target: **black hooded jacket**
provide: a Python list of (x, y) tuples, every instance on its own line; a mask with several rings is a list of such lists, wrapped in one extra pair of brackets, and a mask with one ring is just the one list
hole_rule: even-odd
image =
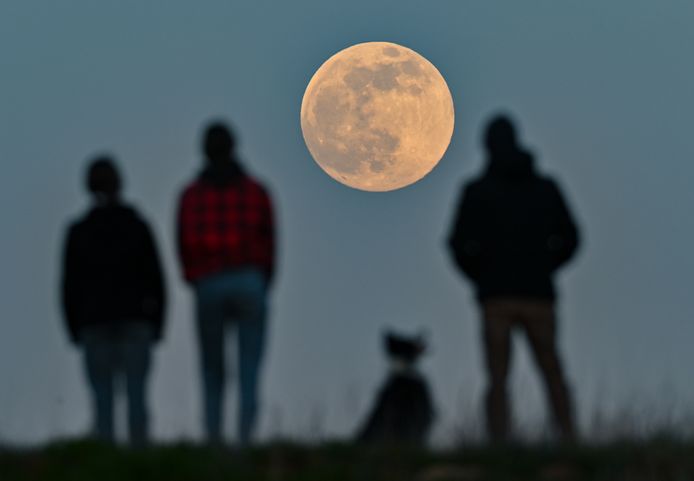
[(165, 304), (165, 288), (158, 253), (149, 227), (132, 208), (119, 204), (94, 207), (84, 218), (70, 226), (65, 247), (62, 286), (63, 311), (70, 336), (73, 342), (79, 342), (80, 330), (86, 326), (137, 320), (149, 322), (154, 329), (157, 340), (161, 337)]
[(536, 175), (531, 154), (520, 150), (514, 150), (490, 159), (488, 170), (480, 177), (465, 186), (448, 241), (449, 247), (457, 265), (475, 284), (478, 298), (482, 301), (493, 297), (514, 297), (554, 299), (556, 295), (552, 274), (573, 256), (578, 245), (578, 231), (557, 185), (549, 178)]

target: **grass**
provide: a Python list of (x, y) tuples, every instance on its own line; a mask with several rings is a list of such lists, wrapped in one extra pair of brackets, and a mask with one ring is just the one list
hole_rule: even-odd
[(539, 480), (672, 481), (694, 480), (694, 442), (668, 439), (654, 439), (637, 443), (623, 442), (596, 446), (573, 446), (529, 445), (496, 448), (477, 446), (457, 450), (437, 451), (357, 447), (343, 444), (329, 444), (313, 447), (282, 443), (241, 451), (225, 448), (211, 448), (188, 444), (154, 446), (142, 449), (131, 449), (84, 441), (56, 443), (40, 449), (22, 450), (0, 449), (0, 480), (103, 481), (119, 480), (150, 481), (158, 480), (177, 481), (240, 480), (249, 481), (369, 481)]

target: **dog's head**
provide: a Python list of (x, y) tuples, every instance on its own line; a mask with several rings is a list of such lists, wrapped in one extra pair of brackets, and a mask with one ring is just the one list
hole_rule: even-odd
[(414, 363), (426, 350), (426, 342), (424, 334), (420, 334), (413, 336), (402, 335), (391, 330), (384, 331), (384, 348), (387, 354), (390, 358), (408, 363)]

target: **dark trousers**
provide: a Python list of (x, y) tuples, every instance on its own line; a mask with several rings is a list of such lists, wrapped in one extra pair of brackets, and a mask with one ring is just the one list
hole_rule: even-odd
[(124, 322), (112, 325), (98, 325), (86, 327), (82, 330), (81, 335), (84, 347), (84, 358), (87, 377), (91, 390), (94, 415), (94, 432), (101, 440), (114, 441), (114, 400), (119, 381), (123, 379), (126, 390), (128, 407), (128, 421), (130, 441), (135, 444), (147, 443), (149, 436), (149, 417), (147, 408), (146, 393), (147, 381), (150, 365), (153, 334), (151, 326), (144, 322)]
[(483, 335), (488, 376), (488, 386), (485, 400), (487, 428), (490, 438), (494, 441), (507, 441), (510, 428), (510, 420), (507, 384), (511, 351), (511, 336), (514, 328), (519, 328), (524, 332), (529, 342), (535, 362), (543, 377), (547, 396), (552, 408), (556, 427), (565, 441), (575, 438), (575, 431), (570, 393), (564, 375), (556, 344), (556, 320), (554, 306), (551, 301), (508, 298), (499, 298), (485, 301), (482, 306), (484, 321)]

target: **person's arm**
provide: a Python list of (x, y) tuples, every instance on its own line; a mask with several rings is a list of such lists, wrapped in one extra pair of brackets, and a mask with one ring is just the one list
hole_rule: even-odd
[(263, 197), (263, 201), (261, 207), (262, 231), (262, 235), (266, 243), (266, 247), (267, 258), (265, 268), (265, 272), (268, 286), (271, 286), (274, 280), (277, 258), (277, 231), (275, 223), (275, 216), (271, 198), (269, 194), (265, 192)]
[(479, 200), (472, 188), (468, 187), (464, 191), (459, 202), (448, 240), (448, 247), (458, 268), (470, 278), (474, 280), (478, 278), (480, 273), (480, 260), (483, 249), (480, 225), (480, 209)]
[(78, 315), (80, 294), (79, 289), (79, 256), (75, 237), (75, 232), (74, 227), (68, 230), (63, 251), (63, 261), (61, 287), (62, 306), (64, 323), (70, 339), (73, 344), (79, 343), (79, 319)]
[(143, 269), (143, 279), (145, 283), (147, 293), (144, 302), (144, 312), (153, 323), (155, 338), (156, 342), (161, 339), (163, 330), (166, 304), (166, 294), (164, 278), (158, 250), (153, 236), (148, 226), (142, 223), (143, 235), (143, 257), (142, 261)]
[(551, 182), (552, 192), (556, 213), (555, 219), (552, 231), (548, 240), (548, 247), (550, 251), (552, 265), (552, 269), (556, 270), (567, 262), (573, 257), (579, 246), (579, 235), (577, 227), (569, 208), (560, 190), (556, 184)]
[(176, 217), (175, 236), (177, 253), (182, 276), (187, 282), (187, 268), (190, 264), (190, 254), (186, 245), (184, 238), (186, 231), (192, 227), (187, 224), (188, 211), (190, 211), (190, 207), (188, 205), (191, 201), (186, 191), (180, 196)]

